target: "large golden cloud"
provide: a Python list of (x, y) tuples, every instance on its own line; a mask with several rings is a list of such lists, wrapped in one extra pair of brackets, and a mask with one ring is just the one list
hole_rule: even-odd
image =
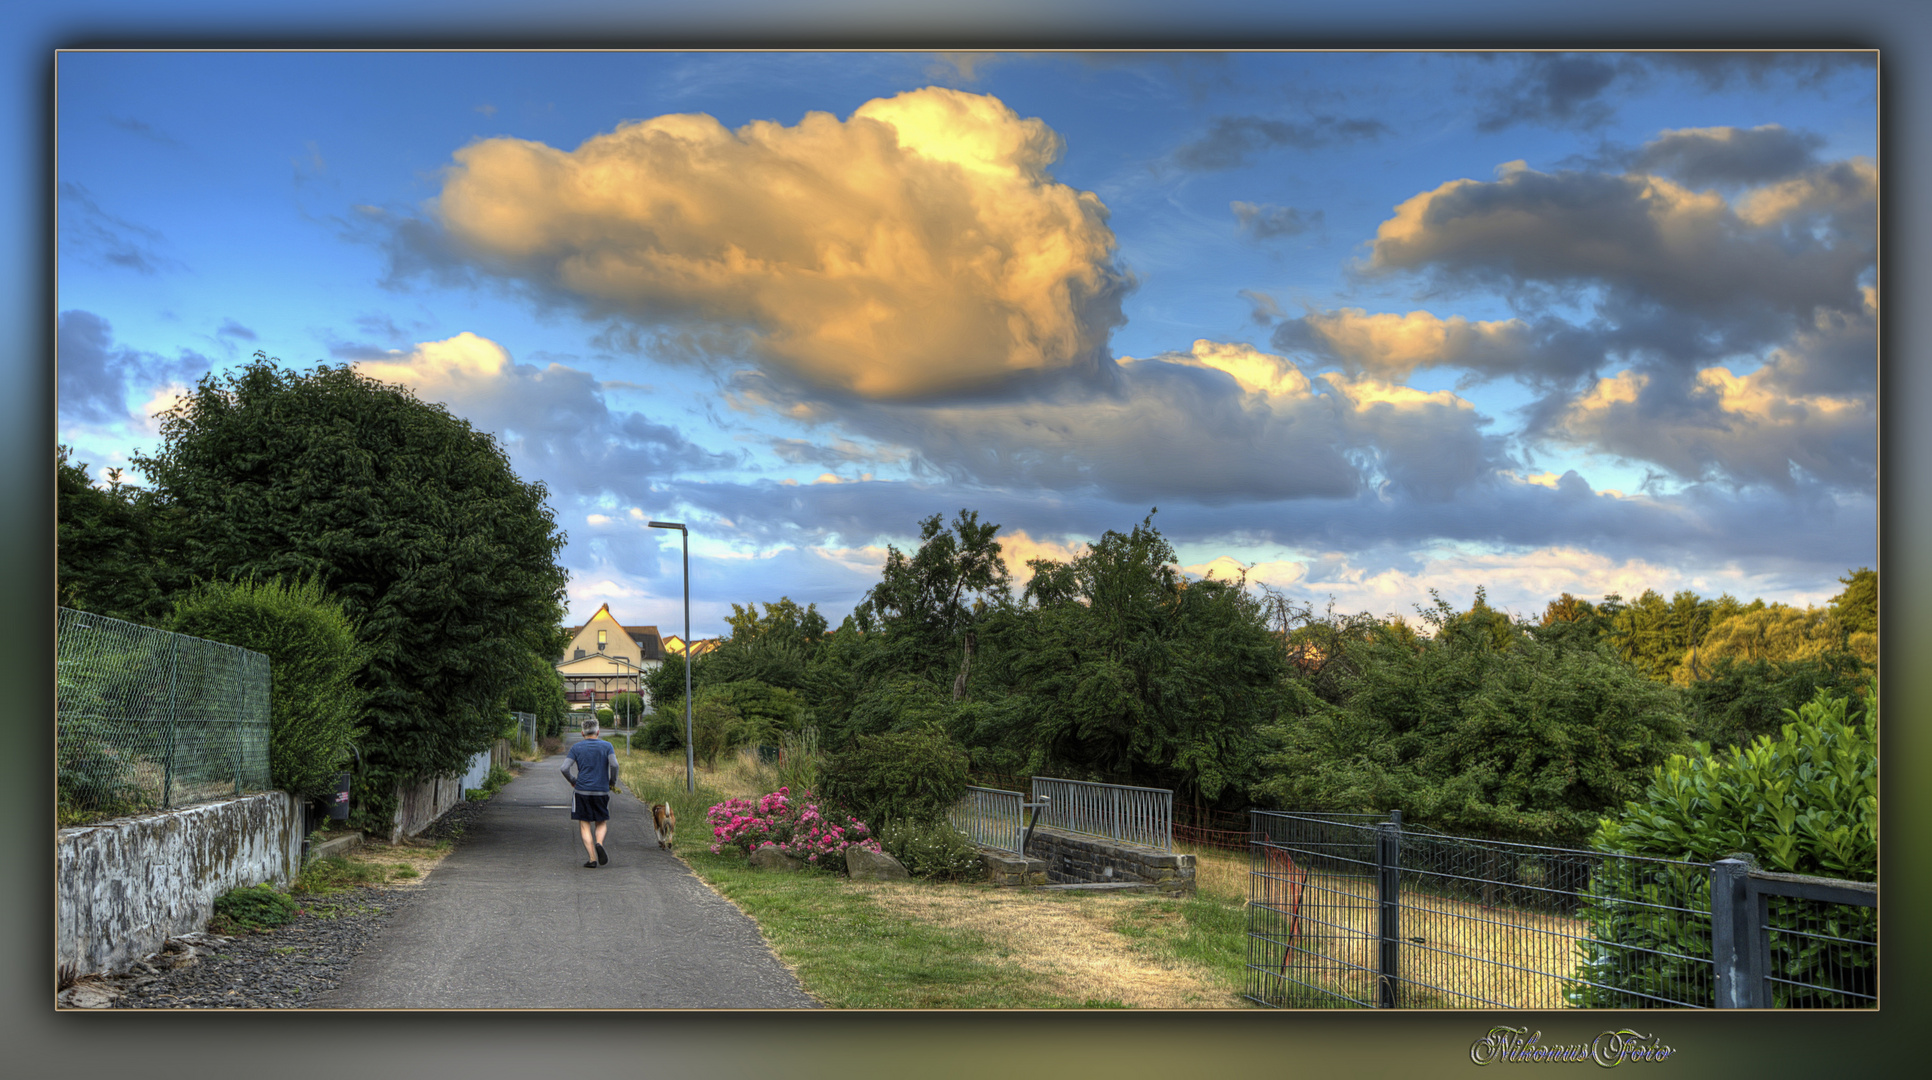
[(1046, 170), (1063, 149), (1060, 138), (1039, 119), (1022, 118), (994, 97), (930, 87), (861, 105), (847, 120), (814, 111), (793, 127), (761, 120), (730, 131), (706, 114), (667, 115), (620, 126), (569, 151), (508, 137), (475, 142), (457, 153), (436, 206), (442, 225), (463, 252), (490, 270), (646, 324), (706, 323), (747, 331), (762, 365), (819, 387), (868, 397), (903, 398), (986, 385), (1020, 374), (1093, 366), (1101, 360), (1126, 282), (1100, 199), (1056, 182)]

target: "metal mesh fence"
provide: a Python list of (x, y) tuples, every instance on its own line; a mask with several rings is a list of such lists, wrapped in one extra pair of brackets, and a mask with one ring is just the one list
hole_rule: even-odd
[(1346, 814), (1284, 814), (1256, 812), (1252, 827), (1247, 996), (1260, 1002), (1294, 1008), (1372, 1007), (1377, 999), (1379, 924), (1377, 892), (1377, 816)]
[(1405, 1006), (1450, 1008), (1559, 1008), (1575, 1003), (1622, 1008), (1708, 1006), (1711, 975), (1708, 865), (1410, 832), (1401, 837), (1400, 960), (1399, 983)]
[(517, 723), (517, 743), (526, 744), (531, 748), (535, 748), (538, 731), (538, 719), (534, 714), (514, 711), (510, 714)]
[(1404, 1007), (1417, 1008), (1706, 1007), (1713, 1004), (1711, 868), (1702, 864), (1404, 832), (1397, 818), (1385, 821), (1369, 816), (1254, 812), (1247, 996), (1260, 1003), (1290, 1007)]
[(1765, 926), (1766, 969), (1763, 976), (1772, 1008), (1871, 1008), (1877, 1006), (1877, 908), (1808, 898), (1768, 896)]
[(269, 661), (261, 653), (65, 608), (57, 609), (57, 674), (56, 765), (60, 825), (73, 825), (269, 788)]

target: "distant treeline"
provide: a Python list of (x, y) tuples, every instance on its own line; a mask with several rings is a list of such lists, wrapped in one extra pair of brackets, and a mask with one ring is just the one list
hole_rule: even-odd
[[(923, 521), (915, 550), (890, 549), (881, 579), (836, 630), (815, 609), (788, 599), (734, 606), (730, 637), (693, 663), (697, 751), (709, 755), (811, 726), (834, 755), (861, 736), (912, 730), (945, 735), (984, 773), (1062, 777), (1171, 788), (1179, 801), (1204, 808), (1403, 809), (1406, 819), (1449, 831), (1528, 840), (1582, 841), (1603, 815), (1642, 793), (1655, 767), (1700, 741), (1724, 748), (1776, 730), (1818, 691), (1862, 701), (1876, 671), (1876, 573), (1856, 569), (1825, 609), (1646, 592), (1633, 601), (1558, 596), (1534, 622), (1491, 609), (1481, 588), (1466, 612), (1437, 597), (1416, 619), (1335, 612), (1243, 580), (1186, 580), (1151, 515), (1126, 532), (1109, 531), (1072, 561), (1029, 560), (1032, 578), (1016, 596), (993, 525), (964, 509), (949, 526), (939, 514)], [(662, 750), (682, 745), (684, 665), (667, 663), (648, 680), (654, 712), (645, 737)]]

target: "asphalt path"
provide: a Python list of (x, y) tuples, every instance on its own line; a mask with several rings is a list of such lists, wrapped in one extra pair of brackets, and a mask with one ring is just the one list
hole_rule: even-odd
[[(450, 855), (426, 878), (420, 895), (358, 956), (337, 988), (313, 1002), (315, 1007), (388, 1009), (625, 1008), (809, 1008), (818, 1006), (771, 951), (750, 919), (699, 881), (684, 864), (656, 846), (647, 806), (627, 791), (612, 795), (606, 866), (587, 870), (576, 822), (569, 819), (570, 786), (559, 773), (566, 759), (560, 755), (529, 766), (492, 798)], [(687, 844), (700, 823), (681, 823)]]

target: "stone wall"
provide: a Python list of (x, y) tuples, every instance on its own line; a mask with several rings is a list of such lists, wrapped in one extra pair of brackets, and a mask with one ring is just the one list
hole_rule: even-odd
[(268, 883), (286, 886), (301, 869), (301, 807), (286, 793), (267, 792), (58, 831), (56, 839), (57, 903), (57, 961), (81, 974), (119, 971), (158, 950), (168, 937), (202, 929), (212, 914), (212, 900), (233, 888)]
[(1010, 852), (981, 848), (982, 862), (988, 872), (988, 882), (999, 887), (1034, 886), (1047, 884), (1047, 868), (1044, 860), (1023, 858)]
[(1027, 846), (1029, 854), (1046, 865), (1047, 881), (1056, 884), (1087, 883), (1146, 883), (1158, 886), (1162, 892), (1175, 895), (1192, 894), (1196, 887), (1195, 856), (1163, 851), (1148, 847), (1039, 826), (1032, 833)]

